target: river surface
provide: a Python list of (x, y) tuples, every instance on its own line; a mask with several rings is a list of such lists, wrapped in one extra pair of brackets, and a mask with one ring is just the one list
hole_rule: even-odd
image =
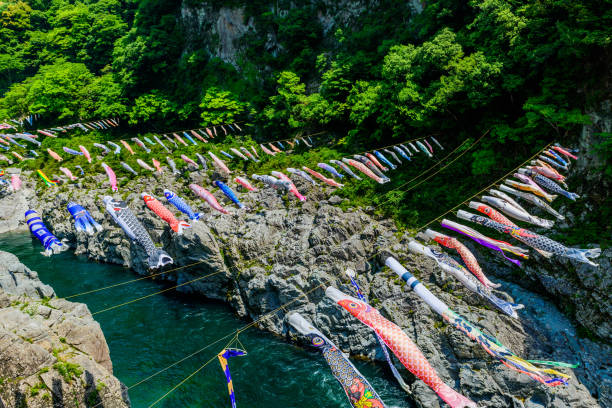
[[(147, 408), (209, 360), (210, 363), (158, 403), (156, 407), (231, 407), (224, 375), (215, 356), (228, 343), (226, 339), (138, 385), (134, 385), (248, 323), (238, 318), (228, 306), (218, 303), (207, 302), (169, 291), (94, 316), (101, 326), (110, 350), (115, 376), (130, 388), (129, 393), (133, 408)], [(240, 335), (240, 340), (249, 355), (232, 358), (229, 363), (238, 407), (249, 408), (288, 408), (315, 407), (336, 408), (349, 407), (346, 397), (319, 352), (294, 346), (256, 328), (252, 328)], [(40, 254), (42, 247), (26, 233), (0, 234), (0, 249), (17, 255), (22, 263), (38, 273), (43, 282), (52, 286), (58, 296), (63, 297), (127, 281), (139, 277), (130, 270), (116, 266), (91, 262), (70, 252), (47, 258)], [(165, 289), (162, 284), (146, 280), (136, 282), (69, 300), (86, 303), (92, 313)], [(386, 367), (360, 361), (352, 361), (372, 384), (389, 407), (411, 407), (406, 395), (393, 381)]]

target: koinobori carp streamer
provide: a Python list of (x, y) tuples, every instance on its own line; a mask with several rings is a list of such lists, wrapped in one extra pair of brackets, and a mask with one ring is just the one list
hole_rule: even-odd
[(142, 224), (140, 223), (124, 201), (114, 199), (109, 196), (105, 196), (103, 200), (106, 210), (117, 224), (121, 227), (129, 238), (133, 241), (137, 242), (145, 251), (147, 255), (147, 263), (150, 268), (155, 269), (173, 263), (173, 259), (163, 250), (156, 247), (150, 236)]
[(520, 304), (515, 304), (499, 298), (492, 293), (490, 289), (475, 279), (457, 262), (452, 258), (446, 254), (429, 247), (426, 247), (415, 241), (410, 241), (408, 247), (413, 253), (422, 254), (434, 260), (440, 268), (456, 277), (465, 287), (487, 300), (501, 311), (514, 318), (518, 319), (518, 315), (516, 311), (525, 307)]
[[(525, 360), (519, 357), (495, 338), (482, 332), (473, 324), (453, 311), (441, 300), (432, 293), (407, 270), (394, 258), (389, 256), (385, 260), (385, 264), (395, 272), (429, 307), (437, 313), (447, 322), (465, 334), (471, 339), (476, 342), (489, 354), (511, 369), (524, 374), (539, 382), (548, 386), (555, 386), (567, 384), (568, 376), (555, 370), (540, 368), (534, 365), (535, 361)], [(563, 367), (576, 367), (572, 364), (544, 361), (537, 361), (541, 364)]]
[(328, 287), (325, 292), (328, 297), (378, 334), (389, 348), (398, 358), (405, 367), (418, 378), (425, 382), (439, 397), (453, 408), (461, 408), (466, 407), (477, 408), (476, 404), (464, 396), (458, 393), (442, 381), (415, 343), (396, 325), (383, 317), (378, 310), (359, 300), (343, 293), (333, 287)]
[(371, 385), (355, 367), (344, 355), (332, 341), (330, 340), (298, 313), (295, 312), (288, 315), (287, 320), (290, 325), (307, 338), (313, 346), (320, 350), (329, 366), (335, 378), (339, 382), (348, 398), (351, 407), (358, 408), (368, 407), (371, 408), (385, 408), (387, 407)]
[(171, 211), (169, 210), (160, 202), (154, 197), (147, 193), (142, 193), (141, 196), (144, 201), (146, 206), (158, 216), (163, 220), (167, 222), (173, 231), (181, 236), (185, 228), (191, 228), (191, 225), (186, 222), (177, 219)]
[(533, 248), (545, 257), (550, 257), (554, 255), (566, 257), (595, 266), (599, 266), (588, 258), (598, 258), (601, 252), (601, 248), (585, 249), (569, 248), (556, 241), (522, 228), (504, 225), (484, 217), (461, 210), (456, 214), (459, 218), (471, 221), (478, 224), (492, 228), (500, 232), (508, 234)]

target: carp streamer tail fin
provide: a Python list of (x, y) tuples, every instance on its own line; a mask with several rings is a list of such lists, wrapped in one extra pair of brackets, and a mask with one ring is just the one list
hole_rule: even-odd
[(466, 397), (457, 392), (447, 385), (443, 383), (438, 391), (437, 389), (436, 392), (440, 398), (446, 402), (450, 407), (455, 408), (462, 408), (466, 407), (473, 408), (477, 408), (477, 404), (472, 401)]
[(511, 317), (518, 318), (518, 315), (516, 311), (524, 308), (524, 305), (510, 302), (503, 300), (492, 294), (488, 296), (487, 295), (487, 299), (497, 307), (503, 311)]
[(182, 221), (181, 220), (178, 224), (178, 229), (177, 233), (178, 235), (182, 235), (184, 231), (184, 229), (191, 228), (191, 226), (189, 223)]
[(148, 264), (151, 269), (156, 269), (173, 263), (173, 258), (168, 255), (164, 250), (158, 249), (148, 258)]

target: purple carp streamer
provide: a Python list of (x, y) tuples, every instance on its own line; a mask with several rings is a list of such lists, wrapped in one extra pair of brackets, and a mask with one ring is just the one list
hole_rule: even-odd
[(456, 277), (465, 287), (482, 297), (486, 299), (503, 312), (512, 317), (518, 320), (518, 315), (516, 311), (525, 307), (521, 304), (517, 304), (505, 301), (492, 294), (490, 289), (477, 280), (461, 265), (445, 253), (437, 251), (430, 247), (426, 247), (415, 241), (409, 241), (408, 248), (414, 253), (424, 255), (436, 261), (440, 268)]
[[(432, 309), (440, 315), (443, 319), (477, 343), (489, 354), (511, 369), (524, 374), (539, 382), (548, 386), (566, 385), (570, 376), (551, 369), (545, 369), (534, 366), (535, 360), (524, 360), (516, 355), (496, 338), (483, 333), (473, 324), (453, 311), (448, 306), (432, 293), (393, 257), (387, 257), (384, 263), (390, 268)], [(575, 365), (560, 362), (538, 361), (539, 364), (575, 368)]]
[(569, 248), (558, 242), (525, 229), (504, 225), (488, 219), (484, 217), (461, 210), (457, 214), (458, 217), (496, 230), (510, 235), (533, 248), (545, 257), (549, 258), (555, 255), (569, 258), (595, 266), (599, 265), (593, 262), (588, 258), (596, 258), (600, 256), (601, 248), (585, 249)]
[(333, 374), (342, 387), (347, 397), (352, 408), (385, 408), (387, 407), (371, 385), (356, 368), (345, 356), (336, 345), (311, 324), (306, 321), (299, 313), (294, 312), (288, 315), (288, 323), (293, 327), (301, 334), (307, 337), (312, 345), (321, 351)]
[(471, 228), (446, 219), (441, 222), (442, 226), (449, 229), (464, 235), (484, 246), (497, 251), (501, 253), (504, 258), (517, 265), (521, 265), (520, 261), (506, 256), (504, 252), (508, 252), (525, 259), (528, 259), (528, 250), (514, 246), (504, 241), (496, 240), (488, 237)]
[(515, 173), (515, 177), (516, 176), (527, 183), (521, 183), (514, 180), (507, 179), (503, 181), (508, 185), (517, 189), (520, 190), (533, 193), (545, 199), (549, 202), (551, 202), (558, 196), (548, 194), (543, 190), (529, 178), (525, 176), (521, 175)]

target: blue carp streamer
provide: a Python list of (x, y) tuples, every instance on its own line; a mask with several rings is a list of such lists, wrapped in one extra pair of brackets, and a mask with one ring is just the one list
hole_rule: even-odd
[(236, 408), (236, 402), (233, 385), (228, 363), (228, 359), (233, 357), (246, 356), (247, 352), (243, 350), (239, 349), (230, 348), (226, 348), (219, 353), (218, 356), (219, 361), (226, 378), (232, 408)]
[(38, 213), (34, 210), (29, 210), (25, 212), (25, 219), (32, 234), (41, 242), (45, 249), (45, 251), (41, 253), (46, 256), (49, 256), (59, 251), (60, 247), (63, 246), (62, 242), (51, 233), (46, 227)]
[(70, 202), (66, 205), (68, 210), (72, 216), (75, 222), (75, 227), (77, 231), (82, 231), (86, 232), (90, 235), (94, 234), (96, 230), (99, 232), (103, 230), (103, 227), (97, 222), (96, 222), (88, 211), (80, 205), (74, 202)]

